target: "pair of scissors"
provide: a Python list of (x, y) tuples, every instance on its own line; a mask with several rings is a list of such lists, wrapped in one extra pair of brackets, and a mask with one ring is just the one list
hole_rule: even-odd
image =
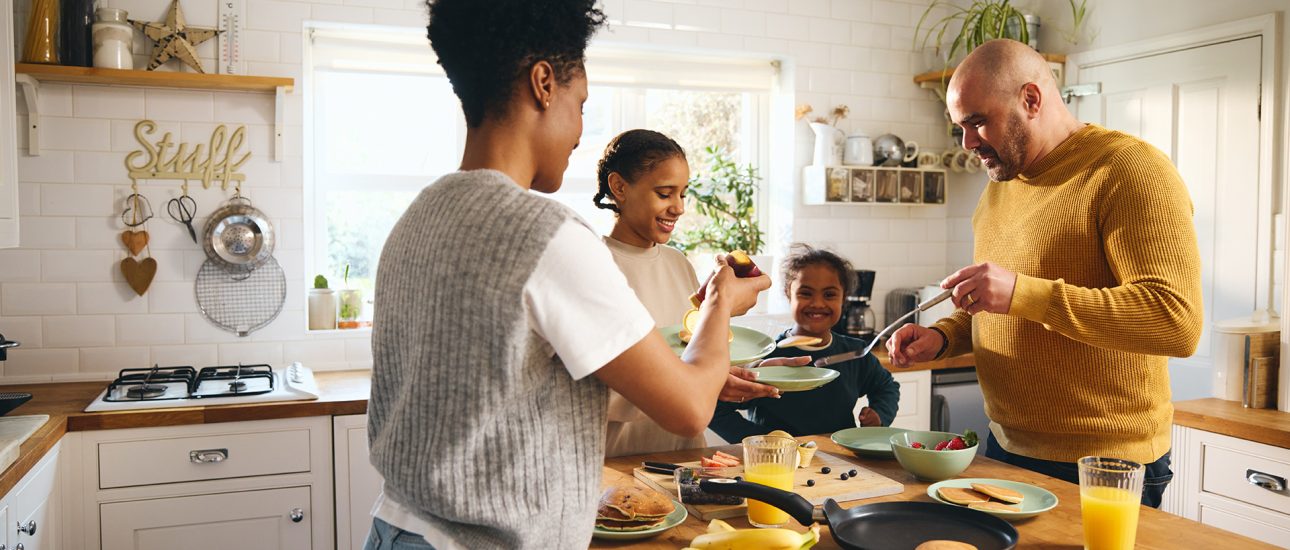
[(177, 221), (185, 225), (194, 243), (198, 242), (192, 222), (196, 209), (195, 201), (189, 195), (186, 194), (169, 200), (167, 206), (167, 211), (170, 216)]

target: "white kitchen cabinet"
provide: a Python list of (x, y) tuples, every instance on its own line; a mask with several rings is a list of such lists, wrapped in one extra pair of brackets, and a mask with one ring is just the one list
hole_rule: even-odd
[[(1173, 427), (1172, 481), (1165, 495), (1162, 508), (1166, 511), (1282, 547), (1290, 548), (1290, 488), (1285, 487), (1290, 478), (1290, 450), (1179, 425)], [(1258, 486), (1257, 480), (1280, 485), (1280, 490)]]
[(368, 446), (367, 415), (334, 416), (334, 449), (336, 508), (336, 550), (361, 550), (372, 524), (371, 511), (382, 489), (383, 479), (370, 463)]
[(0, 501), (0, 525), (5, 526), (0, 531), (0, 548), (7, 550), (47, 550), (60, 548), (60, 478), (58, 471), (61, 444), (56, 444)]
[[(929, 430), (931, 423), (931, 370), (926, 370), (915, 371), (893, 372), (893, 377), (900, 385), (900, 396), (897, 415), (891, 425), (893, 427), (914, 430)], [(857, 403), (854, 412), (857, 416), (861, 408), (868, 405), (867, 397), (862, 397)]]
[(17, 161), (16, 80), (14, 66), (14, 12), (10, 3), (5, 3), (5, 9), (0, 9), (0, 248), (18, 247), (18, 184)]
[(81, 546), (106, 550), (166, 548), (332, 549), (334, 534), (331, 416), (83, 432), (77, 434), (81, 451), (76, 468), (81, 492), (77, 499)]

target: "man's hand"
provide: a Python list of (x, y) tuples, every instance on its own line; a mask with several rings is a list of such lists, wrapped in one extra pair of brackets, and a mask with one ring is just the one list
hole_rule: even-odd
[(943, 280), (940, 286), (946, 289), (953, 288), (952, 300), (956, 307), (963, 309), (971, 315), (983, 312), (1005, 314), (1009, 312), (1017, 277), (1016, 274), (995, 264), (987, 262), (962, 268)]
[(878, 414), (874, 410), (866, 406), (861, 409), (858, 418), (861, 427), (881, 426), (881, 420)]
[(917, 363), (933, 360), (945, 344), (945, 337), (938, 331), (912, 323), (908, 323), (895, 331), (886, 344), (892, 363), (899, 367), (907, 367)]

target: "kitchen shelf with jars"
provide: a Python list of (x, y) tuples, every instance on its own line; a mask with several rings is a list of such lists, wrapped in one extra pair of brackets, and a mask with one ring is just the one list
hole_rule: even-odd
[(808, 205), (833, 205), (837, 204), (872, 205), (903, 205), (907, 206), (942, 205), (946, 203), (946, 171), (938, 165), (914, 168), (878, 166), (813, 166), (804, 167), (803, 180), (803, 202)]

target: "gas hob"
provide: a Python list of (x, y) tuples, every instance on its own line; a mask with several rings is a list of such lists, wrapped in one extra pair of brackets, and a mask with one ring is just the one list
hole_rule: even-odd
[(188, 366), (123, 369), (115, 380), (86, 408), (85, 412), (128, 410), (307, 400), (317, 399), (319, 395), (312, 371), (295, 361), (284, 369), (275, 370), (268, 365), (237, 365), (206, 367), (199, 370)]

